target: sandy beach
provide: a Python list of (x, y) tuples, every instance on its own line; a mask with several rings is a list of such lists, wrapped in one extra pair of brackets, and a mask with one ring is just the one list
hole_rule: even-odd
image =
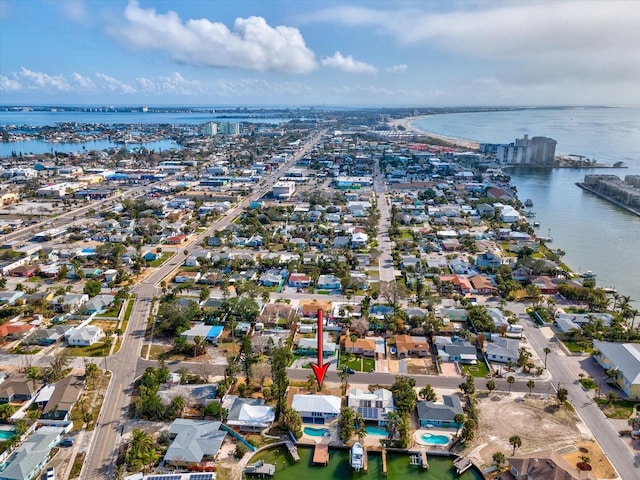
[(388, 122), (387, 125), (395, 129), (399, 126), (403, 127), (408, 132), (425, 135), (437, 139), (444, 141), (462, 148), (466, 148), (476, 150), (479, 148), (479, 143), (467, 140), (424, 131), (416, 128), (412, 123), (425, 117), (423, 116), (417, 116), (415, 117), (407, 117), (399, 119), (395, 119)]

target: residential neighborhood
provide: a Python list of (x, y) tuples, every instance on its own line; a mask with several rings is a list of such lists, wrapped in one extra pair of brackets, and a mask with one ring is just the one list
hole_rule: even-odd
[[(210, 135), (202, 128), (181, 132), (181, 148), (161, 152), (126, 149), (70, 155), (26, 155), (2, 160), (3, 190), (11, 194), (0, 211), (3, 242), (0, 258), (0, 334), (3, 343), (0, 382), (0, 479), (36, 479), (53, 466), (59, 478), (196, 479), (277, 476), (282, 465), (323, 464), (357, 445), (378, 469), (405, 460), (418, 470), (437, 468), (439, 457), (465, 478), (621, 478), (613, 464), (639, 455), (640, 337), (634, 299), (597, 286), (593, 276), (575, 274), (563, 261), (563, 253), (538, 234), (503, 166), (490, 154), (436, 142), (388, 127), (388, 114), (365, 111), (269, 125), (238, 123), (233, 135)], [(311, 366), (328, 367), (318, 378)]]

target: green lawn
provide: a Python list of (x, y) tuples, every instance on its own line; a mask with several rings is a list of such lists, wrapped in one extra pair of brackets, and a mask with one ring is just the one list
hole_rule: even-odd
[(591, 341), (585, 341), (575, 342), (566, 340), (562, 340), (564, 344), (569, 351), (573, 353), (594, 353), (593, 345)]
[(356, 371), (369, 372), (375, 370), (375, 360), (370, 358), (358, 357), (348, 354), (341, 354), (339, 358), (338, 370), (342, 370), (343, 368), (347, 367), (351, 368)]
[(591, 390), (596, 389), (598, 385), (597, 384), (592, 378), (581, 378), (579, 381), (581, 385), (582, 385), (584, 389)]
[(470, 375), (474, 377), (480, 378), (484, 378), (485, 376), (489, 374), (489, 371), (486, 364), (484, 362), (480, 362), (476, 365), (461, 365), (461, 369), (464, 375)]
[(175, 253), (173, 252), (162, 252), (160, 256), (154, 260), (147, 264), (151, 267), (158, 267), (175, 255)]
[(629, 419), (634, 411), (634, 405), (638, 404), (638, 401), (632, 400), (616, 400), (610, 404), (606, 397), (596, 399), (596, 401), (607, 418), (616, 419)]
[(108, 353), (106, 347), (108, 346), (103, 342), (97, 342), (92, 345), (88, 346), (71, 346), (67, 347), (69, 354), (73, 356), (88, 357), (97, 357), (104, 356)]

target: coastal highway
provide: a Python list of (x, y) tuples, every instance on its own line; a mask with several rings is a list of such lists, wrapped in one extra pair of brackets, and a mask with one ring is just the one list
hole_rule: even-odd
[(102, 410), (98, 418), (86, 455), (80, 478), (84, 480), (95, 479), (114, 479), (115, 462), (131, 402), (135, 379), (150, 363), (140, 359), (140, 354), (145, 337), (147, 322), (154, 298), (161, 290), (156, 286), (184, 263), (184, 251), (199, 243), (213, 232), (226, 228), (251, 202), (263, 196), (279, 178), (284, 171), (309, 152), (322, 136), (323, 132), (316, 132), (286, 162), (264, 179), (252, 193), (230, 210), (221, 218), (210, 225), (207, 230), (191, 239), (188, 243), (176, 247), (175, 254), (169, 261), (153, 271), (130, 290), (137, 296), (120, 351), (105, 360), (107, 369), (111, 371), (112, 377), (104, 398)]

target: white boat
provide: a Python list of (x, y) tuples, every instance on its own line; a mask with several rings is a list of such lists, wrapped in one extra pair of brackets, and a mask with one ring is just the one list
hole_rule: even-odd
[(364, 468), (364, 450), (362, 445), (357, 441), (352, 447), (350, 451), (350, 466), (357, 471), (359, 471)]
[(532, 207), (533, 205), (533, 203), (531, 199), (527, 199), (524, 203), (524, 205), (528, 207)]

